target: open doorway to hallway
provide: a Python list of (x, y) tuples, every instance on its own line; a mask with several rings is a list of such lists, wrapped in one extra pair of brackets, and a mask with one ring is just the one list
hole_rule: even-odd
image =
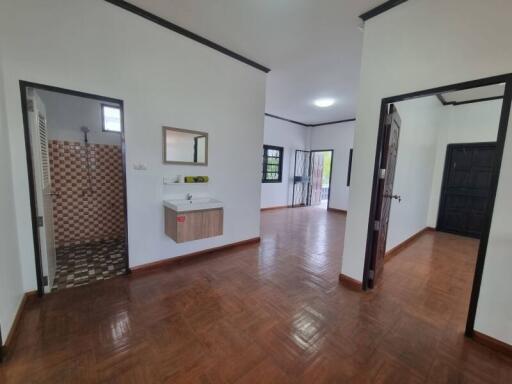
[(125, 274), (128, 270), (126, 208), (126, 196), (123, 136), (122, 101), (35, 84), (21, 82), (27, 151), (38, 286), (39, 294), (79, 286)]
[(330, 191), (330, 187), (332, 176), (332, 168), (333, 150), (315, 150), (311, 152), (311, 179), (309, 197), (309, 206), (317, 206), (324, 209), (329, 209)]
[(330, 196), (332, 177), (333, 161), (334, 151), (330, 149), (328, 150), (314, 150), (310, 151), (300, 150), (295, 151), (294, 173), (293, 178), (292, 208), (300, 207), (317, 206), (325, 209), (329, 209)]
[[(416, 93), (383, 100), (381, 125), (375, 165), (375, 176), (369, 220), (368, 241), (364, 280), (364, 288), (372, 288), (384, 280), (386, 285), (395, 278), (399, 277), (406, 291), (408, 284), (414, 285), (420, 282), (406, 279), (413, 271), (424, 270), (425, 288), (435, 288), (446, 297), (456, 295), (461, 306), (456, 314), (452, 313), (454, 329), (462, 332), (466, 326), (466, 334), (473, 334), (474, 317), (493, 209), (510, 106), (510, 93), (505, 91), (507, 79), (492, 78)], [(385, 271), (386, 260), (401, 266), (401, 276), (388, 276)], [(445, 308), (446, 313), (454, 312), (455, 308)], [(470, 308), (466, 324), (463, 317)], [(424, 244), (425, 249), (419, 249), (417, 244)], [(401, 256), (390, 260), (396, 253)]]

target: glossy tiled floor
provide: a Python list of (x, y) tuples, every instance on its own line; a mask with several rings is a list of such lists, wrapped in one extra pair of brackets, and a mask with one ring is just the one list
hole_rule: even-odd
[(51, 294), (41, 302), (31, 304), (21, 322), (21, 331), (9, 360), (0, 370), (1, 383), (302, 383), (512, 383), (512, 361), (462, 336), (477, 244), (474, 240), (443, 234), (426, 233), (386, 265), (383, 284), (371, 293), (352, 292), (338, 284), (345, 216), (316, 208), (301, 208), (266, 212), (262, 216), (262, 241), (260, 245), (252, 245), (213, 254), (207, 258), (157, 271), (131, 275)]

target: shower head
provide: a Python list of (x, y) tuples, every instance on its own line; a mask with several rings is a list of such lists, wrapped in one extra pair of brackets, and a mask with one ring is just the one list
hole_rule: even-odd
[(83, 132), (84, 136), (84, 141), (87, 146), (88, 143), (88, 135), (89, 131), (90, 131), (88, 127), (84, 126), (83, 126), (79, 129)]

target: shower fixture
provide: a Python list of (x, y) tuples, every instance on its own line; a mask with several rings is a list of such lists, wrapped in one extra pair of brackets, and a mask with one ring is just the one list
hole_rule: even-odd
[(84, 136), (84, 140), (85, 144), (88, 144), (88, 134), (90, 131), (90, 130), (87, 126), (83, 126), (79, 129), (83, 132)]
[(85, 152), (85, 156), (87, 173), (87, 188), (81, 191), (84, 197), (87, 194), (91, 194), (93, 191), (92, 175), (89, 151), (88, 134), (91, 130), (86, 126), (82, 126), (80, 129), (84, 135)]

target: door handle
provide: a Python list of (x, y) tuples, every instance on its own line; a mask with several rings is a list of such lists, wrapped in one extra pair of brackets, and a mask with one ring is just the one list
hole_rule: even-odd
[(382, 196), (385, 198), (395, 199), (398, 200), (399, 204), (402, 200), (402, 199), (400, 195), (388, 195), (386, 194)]

